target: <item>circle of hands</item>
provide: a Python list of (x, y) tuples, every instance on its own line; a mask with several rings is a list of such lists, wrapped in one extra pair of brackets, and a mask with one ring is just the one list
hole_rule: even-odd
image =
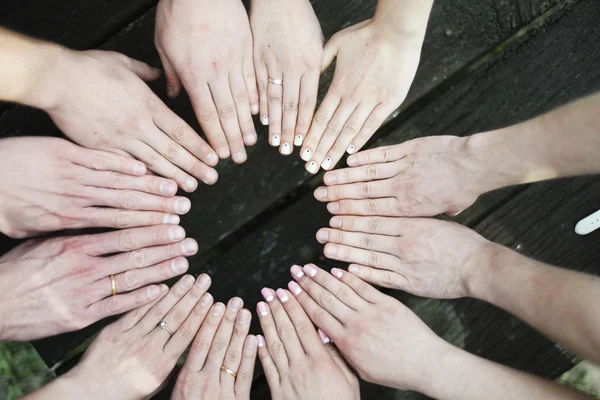
[[(488, 187), (470, 174), (479, 160), (469, 151), (467, 140), (455, 137), (431, 137), (384, 148), (358, 152), (393, 111), (404, 101), (417, 69), (422, 41), (390, 32), (374, 18), (336, 33), (324, 47), (320, 25), (309, 2), (264, 1), (252, 7), (249, 17), (239, 0), (159, 1), (155, 42), (166, 73), (168, 96), (175, 97), (185, 88), (208, 142), (168, 108), (143, 82), (157, 78), (160, 72), (141, 62), (113, 52), (61, 50), (60, 61), (50, 71), (62, 85), (51, 90), (40, 105), (74, 144), (58, 138), (17, 138), (0, 141), (0, 160), (25, 167), (2, 171), (4, 216), (0, 225), (10, 237), (25, 238), (46, 232), (91, 227), (121, 228), (113, 233), (31, 240), (0, 257), (3, 318), (11, 323), (0, 330), (1, 339), (28, 340), (80, 329), (108, 316), (129, 312), (99, 333), (79, 364), (65, 378), (85, 383), (85, 398), (148, 398), (162, 386), (186, 349), (192, 346), (173, 391), (173, 399), (248, 399), (258, 353), (274, 399), (359, 398), (357, 374), (368, 381), (413, 390), (438, 351), (446, 345), (413, 312), (396, 300), (373, 288), (371, 284), (431, 297), (454, 298), (470, 294), (470, 270), (480, 249), (491, 244), (459, 224), (430, 219), (411, 218), (457, 213), (472, 204)], [(287, 156), (297, 147), (309, 173), (333, 169), (347, 152), (349, 168), (326, 173), (314, 196), (334, 215), (329, 226), (316, 234), (328, 258), (349, 263), (349, 271), (334, 269), (329, 273), (314, 265), (293, 266), (287, 289), (264, 288), (257, 312), (264, 335), (248, 335), (252, 315), (236, 297), (224, 305), (209, 295), (210, 277), (185, 275), (170, 289), (159, 282), (184, 274), (199, 245), (177, 225), (192, 206), (187, 198), (176, 196), (178, 187), (192, 193), (201, 181), (209, 185), (217, 182), (217, 161), (230, 157), (238, 164), (247, 160), (246, 147), (257, 143), (252, 114), (269, 127), (269, 143)], [(333, 80), (322, 103), (316, 108), (320, 74), (337, 58)], [(117, 295), (110, 292), (113, 277)]]

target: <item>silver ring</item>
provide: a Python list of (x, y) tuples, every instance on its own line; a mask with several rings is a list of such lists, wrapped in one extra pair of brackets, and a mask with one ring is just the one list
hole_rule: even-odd
[(169, 333), (170, 336), (174, 335), (173, 334), (171, 330), (169, 328), (166, 322), (164, 321), (159, 324), (159, 327)]
[(270, 83), (281, 86), (283, 85), (283, 80), (279, 79), (276, 79), (269, 76), (268, 80), (269, 82)]

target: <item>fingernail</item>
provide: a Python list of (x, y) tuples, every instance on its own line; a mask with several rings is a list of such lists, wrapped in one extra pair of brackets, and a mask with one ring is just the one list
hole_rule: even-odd
[(197, 283), (198, 286), (204, 288), (210, 286), (211, 280), (209, 276), (205, 274), (202, 274), (198, 280)]
[(278, 297), (282, 303), (286, 303), (289, 299), (288, 295), (287, 294), (284, 290), (280, 289), (277, 289), (276, 293)]
[(247, 156), (245, 152), (236, 152), (232, 157), (235, 163), (242, 163), (246, 161), (247, 160)]
[(358, 164), (358, 159), (354, 156), (349, 156), (347, 160), (347, 164), (350, 166), (354, 166)]
[(288, 283), (288, 287), (293, 294), (297, 296), (298, 295), (302, 292), (302, 290), (301, 288), (296, 282), (292, 281)]
[(239, 323), (243, 324), (248, 322), (250, 318), (250, 314), (248, 311), (244, 310), (242, 310), (242, 311), (238, 313), (237, 320)]
[(341, 228), (342, 224), (342, 219), (339, 217), (333, 217), (330, 221), (330, 226), (333, 228)]
[(322, 229), (318, 231), (316, 236), (318, 241), (321, 243), (323, 243), (327, 242), (329, 238), (329, 234), (326, 230)]
[(284, 143), (282, 146), (281, 150), (281, 154), (284, 155), (290, 155), (292, 152), (292, 146), (288, 143)]
[(338, 252), (338, 248), (337, 246), (330, 243), (329, 243), (325, 246), (324, 250), (324, 254), (329, 258), (335, 257), (336, 256)]
[(360, 270), (359, 266), (351, 265), (348, 267), (348, 271), (353, 274), (359, 274)]
[(338, 211), (340, 207), (339, 208), (339, 203), (335, 202), (331, 203), (330, 202), (327, 206), (328, 211), (333, 213)]
[(277, 135), (275, 135), (272, 137), (271, 144), (274, 148), (275, 147), (280, 145), (280, 137)]
[(142, 175), (146, 173), (146, 167), (144, 164), (140, 163), (135, 163), (133, 166), (133, 173), (136, 175)]
[(262, 296), (264, 297), (267, 302), (271, 302), (274, 298), (270, 289), (266, 288), (263, 288), (261, 291)]
[(178, 225), (180, 222), (180, 217), (177, 215), (171, 214), (167, 214), (163, 216), (163, 224), (174, 225)]
[(184, 184), (184, 187), (186, 191), (190, 192), (194, 191), (197, 187), (197, 181), (194, 179), (187, 179)]
[(353, 154), (355, 151), (355, 147), (354, 145), (350, 145), (346, 150), (347, 153), (349, 154)]
[(267, 304), (263, 302), (259, 302), (257, 306), (259, 314), (262, 316), (265, 316), (269, 314), (269, 308)]
[(294, 145), (297, 146), (301, 146), (303, 142), (303, 137), (302, 135), (298, 135), (294, 140)]
[(309, 276), (314, 277), (316, 276), (317, 272), (317, 271), (314, 266), (313, 266), (309, 264), (304, 266), (304, 272), (308, 274)]
[(171, 182), (162, 182), (160, 186), (160, 190), (161, 194), (168, 195), (174, 195), (177, 191), (177, 187), (175, 183)]
[(292, 274), (298, 278), (301, 278), (303, 275), (304, 277), (304, 272), (302, 270), (300, 266), (296, 265), (293, 265), (290, 270)]
[(191, 207), (191, 203), (189, 199), (185, 198), (182, 198), (175, 201), (175, 211), (179, 214), (185, 214), (189, 211)]
[(335, 173), (326, 173), (324, 176), (324, 183), (327, 185), (334, 185), (338, 183), (338, 181), (337, 177)]
[(327, 199), (327, 195), (328, 193), (327, 189), (323, 188), (319, 188), (315, 190), (314, 194), (315, 198), (319, 200), (323, 200)]
[(213, 316), (217, 316), (222, 315), (225, 309), (225, 306), (221, 303), (216, 303), (218, 304), (214, 305), (211, 313)]
[(309, 149), (305, 149), (302, 153), (301, 158), (305, 161), (309, 161), (311, 158), (311, 150)]
[(342, 271), (336, 268), (333, 268), (331, 271), (332, 275), (339, 279), (343, 278), (342, 277)]
[(264, 347), (265, 345), (265, 340), (263, 336), (261, 335), (257, 335), (257, 343), (258, 347)]
[(182, 242), (182, 250), (185, 255), (195, 255), (198, 249), (198, 245), (197, 242), (193, 239), (186, 239), (186, 240)]
[(219, 157), (214, 153), (210, 153), (206, 158), (206, 163), (211, 166), (215, 166), (217, 163), (218, 165)]
[(256, 345), (256, 339), (254, 336), (250, 335), (246, 338), (245, 347), (248, 349), (253, 349)]
[(247, 146), (253, 146), (257, 141), (257, 135), (254, 133), (250, 133), (252, 134), (249, 134), (244, 137), (244, 141)]
[(331, 343), (331, 339), (326, 335), (325, 334), (321, 329), (318, 329), (318, 333), (324, 345), (325, 344)]
[(201, 298), (199, 302), (201, 306), (206, 307), (210, 302), (212, 297), (209, 293), (205, 293)]
[(188, 275), (184, 277), (183, 278), (181, 281), (181, 286), (185, 289), (189, 289), (193, 285), (195, 281), (193, 277), (189, 275)]
[(185, 237), (185, 233), (184, 229), (178, 226), (176, 226), (169, 229), (169, 237), (172, 241), (176, 241), (181, 240)]
[(230, 153), (229, 148), (225, 146), (216, 150), (217, 154), (218, 154), (219, 158), (223, 159), (227, 159), (230, 155)]
[(261, 120), (262, 125), (267, 126), (269, 125), (269, 119), (267, 115), (264, 115)]
[(204, 182), (207, 184), (211, 185), (215, 183), (218, 179), (218, 173), (214, 170), (208, 170), (204, 175)]
[(251, 106), (251, 111), (252, 115), (257, 115), (259, 113), (259, 109), (258, 105), (255, 105), (255, 104)]
[(234, 311), (238, 311), (242, 308), (243, 304), (243, 301), (239, 298), (236, 297), (236, 298), (231, 299), (228, 305), (230, 309)]
[(174, 96), (174, 92), (173, 88), (169, 85), (167, 85), (167, 94), (169, 97), (173, 97)]
[(329, 157), (327, 157), (323, 162), (321, 166), (324, 169), (328, 169), (330, 168), (332, 163), (332, 159)]
[(160, 289), (162, 293), (166, 293), (169, 289), (169, 287), (167, 285), (163, 284), (161, 286), (160, 284)]
[(161, 292), (161, 288), (160, 288), (156, 286), (151, 286), (147, 288), (146, 292), (147, 298), (152, 299), (153, 299), (159, 296)]
[(188, 268), (188, 263), (186, 259), (184, 258), (180, 258), (175, 260), (171, 262), (171, 267), (174, 272), (178, 274), (184, 273)]
[(307, 163), (306, 168), (307, 171), (313, 174), (315, 174), (318, 172), (319, 168), (319, 167), (314, 161), (310, 161), (312, 162)]

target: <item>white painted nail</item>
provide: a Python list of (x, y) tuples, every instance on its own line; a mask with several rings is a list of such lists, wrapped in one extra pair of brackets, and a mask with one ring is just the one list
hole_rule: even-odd
[(319, 167), (316, 162), (312, 161), (313, 162), (309, 162), (306, 166), (306, 170), (311, 173), (314, 174), (315, 174), (319, 171)]
[(269, 125), (269, 119), (267, 115), (264, 115), (261, 120), (262, 125), (267, 126)]
[(329, 169), (332, 163), (332, 159), (329, 157), (327, 157), (323, 162), (321, 166), (324, 169)]
[(301, 146), (303, 142), (303, 138), (302, 135), (298, 135), (295, 139), (294, 141), (294, 145), (297, 146)]
[(309, 161), (311, 158), (311, 150), (309, 149), (305, 149), (301, 156), (301, 158), (305, 161)]
[(348, 154), (353, 154), (355, 151), (355, 147), (354, 145), (350, 145), (347, 149), (348, 150), (346, 150)]
[(280, 144), (280, 137), (278, 135), (274, 135), (272, 138), (271, 146), (279, 146)]
[(292, 152), (292, 146), (288, 143), (284, 143), (282, 146), (281, 150), (281, 154), (284, 155), (290, 155)]
[(259, 107), (255, 104), (251, 106), (251, 113), (254, 115), (258, 114), (259, 110)]

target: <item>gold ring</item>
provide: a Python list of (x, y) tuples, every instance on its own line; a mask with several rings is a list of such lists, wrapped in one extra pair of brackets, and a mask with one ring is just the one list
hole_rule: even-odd
[(232, 376), (235, 379), (237, 379), (237, 373), (231, 370), (224, 365), (222, 365), (220, 369), (220, 370), (225, 372)]
[(276, 84), (274, 85), (282, 86), (283, 84), (283, 80), (281, 79), (276, 79), (269, 76), (268, 79), (269, 83)]
[(109, 277), (111, 282), (111, 286), (112, 296), (115, 296), (117, 293), (116, 286), (116, 282), (114, 277), (115, 276), (111, 274)]

